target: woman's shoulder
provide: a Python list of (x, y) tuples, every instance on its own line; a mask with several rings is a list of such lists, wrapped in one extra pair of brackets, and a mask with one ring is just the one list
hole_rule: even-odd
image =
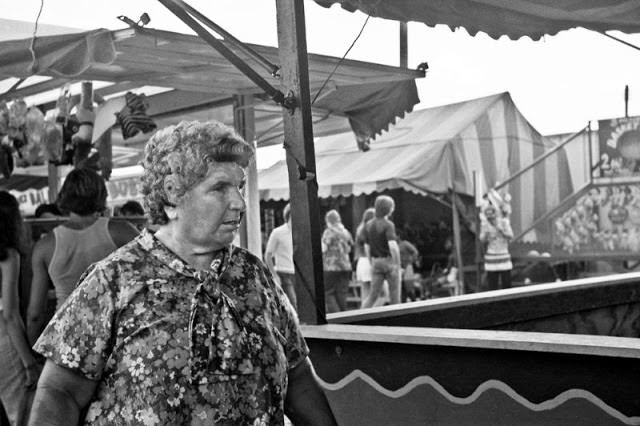
[(20, 258), (20, 253), (18, 249), (14, 247), (5, 247), (2, 251), (3, 257), (2, 255), (3, 258), (0, 262), (1, 263), (5, 262), (8, 263), (13, 262), (18, 259)]

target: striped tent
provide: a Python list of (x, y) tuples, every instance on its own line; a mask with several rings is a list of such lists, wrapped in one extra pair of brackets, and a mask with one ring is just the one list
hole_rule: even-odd
[[(456, 192), (474, 196), (473, 176), (476, 171), (482, 193), (529, 165), (538, 157), (554, 146), (543, 138), (527, 121), (517, 109), (507, 92), (464, 102), (416, 111), (408, 114), (375, 140), (367, 152), (358, 151), (352, 142), (353, 134), (345, 133), (316, 139), (316, 170), (319, 197), (349, 196), (399, 188), (419, 194), (444, 193), (453, 188)], [(512, 224), (516, 233), (525, 229), (541, 214), (540, 209), (549, 210), (573, 192), (566, 157), (563, 153), (549, 158), (531, 173), (526, 173), (509, 187), (513, 200)], [(284, 159), (259, 173), (260, 196), (262, 200), (289, 198), (287, 168)]]

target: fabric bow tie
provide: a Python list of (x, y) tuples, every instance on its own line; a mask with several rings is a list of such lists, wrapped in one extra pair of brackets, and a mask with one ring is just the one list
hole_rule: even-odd
[(193, 275), (200, 282), (192, 298), (188, 332), (191, 356), (190, 363), (190, 381), (200, 384), (206, 383), (211, 375), (219, 375), (232, 379), (239, 374), (238, 366), (246, 352), (247, 342), (245, 328), (235, 303), (224, 291), (222, 287), (222, 279), (231, 259), (231, 250), (223, 250), (212, 262), (209, 271), (198, 271)]

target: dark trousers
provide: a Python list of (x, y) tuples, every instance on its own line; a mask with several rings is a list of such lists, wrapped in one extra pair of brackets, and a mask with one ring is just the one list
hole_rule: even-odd
[(487, 278), (488, 290), (493, 290), (511, 288), (511, 270), (506, 270), (504, 271), (487, 271)]
[(350, 279), (352, 274), (351, 270), (343, 271), (328, 271), (324, 270), (324, 277), (325, 294), (326, 310), (327, 313), (337, 312), (346, 310), (347, 306), (347, 299), (349, 288)]

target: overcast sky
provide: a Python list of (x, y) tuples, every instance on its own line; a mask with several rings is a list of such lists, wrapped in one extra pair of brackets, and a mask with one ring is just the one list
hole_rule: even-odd
[[(570, 30), (535, 42), (527, 38), (514, 41), (503, 38), (496, 41), (481, 33), (472, 38), (462, 29), (452, 31), (447, 27), (430, 28), (423, 24), (409, 23), (409, 65), (412, 69), (425, 60), (430, 68), (426, 78), (418, 81), (421, 103), (418, 108), (430, 107), (505, 91), (511, 92), (515, 103), (529, 121), (543, 134), (567, 133), (579, 130), (592, 120), (624, 116), (624, 85), (630, 85), (629, 113), (640, 116), (640, 52), (594, 32), (581, 29)], [(124, 14), (135, 20), (145, 11), (151, 16), (150, 27), (181, 32), (191, 31), (156, 0), (45, 0), (40, 22), (50, 24), (89, 29), (100, 27), (115, 29), (124, 26), (115, 16)], [(275, 0), (189, 0), (191, 4), (242, 41), (277, 46)], [(311, 1), (305, 1), (308, 51), (314, 53), (342, 56), (360, 30), (366, 16), (360, 13), (349, 13), (336, 6), (330, 9), (321, 8)], [(394, 65), (398, 65), (398, 22), (371, 18), (348, 58)], [(0, 1), (1, 17), (34, 22), (40, 6), (40, 0)], [(613, 34), (640, 46), (640, 35)]]

